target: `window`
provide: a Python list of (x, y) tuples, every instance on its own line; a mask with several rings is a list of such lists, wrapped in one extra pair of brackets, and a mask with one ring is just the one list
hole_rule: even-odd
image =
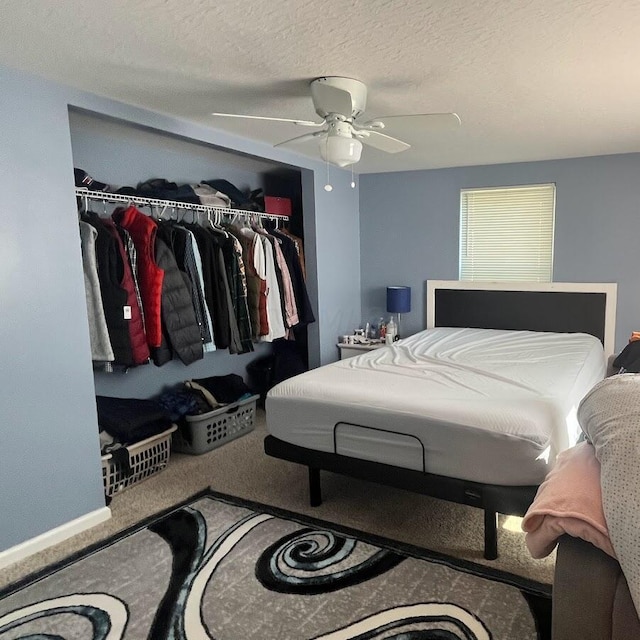
[(500, 280), (548, 282), (552, 281), (555, 201), (555, 184), (536, 185), (498, 188), (461, 189), (460, 218), (460, 280)]

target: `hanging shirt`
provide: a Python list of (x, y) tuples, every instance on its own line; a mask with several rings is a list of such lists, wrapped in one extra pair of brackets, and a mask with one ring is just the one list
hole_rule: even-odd
[(281, 247), (290, 272), (300, 324), (305, 325), (314, 322), (315, 320), (299, 258), (298, 253), (293, 240), (286, 234), (282, 233), (277, 230), (270, 232), (276, 237), (283, 240)]
[(269, 237), (273, 239), (273, 245), (276, 264), (280, 271), (282, 284), (281, 289), (285, 327), (290, 328), (298, 324), (299, 320), (291, 276), (281, 248), (282, 239), (269, 234)]
[(267, 285), (267, 314), (269, 326), (269, 333), (259, 339), (262, 341), (271, 342), (276, 339), (285, 337), (286, 333), (282, 312), (280, 290), (277, 279), (273, 248), (268, 238), (258, 234), (258, 237), (264, 248), (265, 262), (265, 270)]

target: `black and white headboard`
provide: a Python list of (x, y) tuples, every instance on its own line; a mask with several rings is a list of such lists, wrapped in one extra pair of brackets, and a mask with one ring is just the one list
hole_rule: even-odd
[(617, 287), (615, 283), (529, 283), (505, 282), (441, 281), (429, 280), (427, 284), (426, 317), (426, 328), (442, 326), (561, 332), (581, 332), (596, 336), (603, 344), (606, 356), (614, 354)]

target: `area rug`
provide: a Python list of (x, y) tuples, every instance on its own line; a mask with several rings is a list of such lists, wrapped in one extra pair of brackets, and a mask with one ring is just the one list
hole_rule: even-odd
[(0, 639), (170, 640), (308, 640), (547, 640), (550, 636), (550, 588), (515, 576), (259, 504), (208, 491), (105, 542), (0, 592)]

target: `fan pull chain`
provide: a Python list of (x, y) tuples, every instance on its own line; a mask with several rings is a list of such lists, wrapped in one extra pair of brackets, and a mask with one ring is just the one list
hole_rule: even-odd
[(353, 163), (351, 166), (351, 183), (350, 185), (352, 189), (355, 189), (356, 183), (355, 184), (354, 174)]
[[(325, 161), (326, 167), (326, 183), (324, 187), (324, 191), (330, 192), (334, 189), (330, 183), (329, 168), (329, 164), (328, 160)], [(328, 155), (328, 135), (325, 139), (325, 157), (329, 156)]]

